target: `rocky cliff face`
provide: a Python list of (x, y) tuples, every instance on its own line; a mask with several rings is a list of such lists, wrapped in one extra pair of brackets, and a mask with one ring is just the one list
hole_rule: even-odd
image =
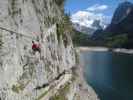
[(101, 30), (99, 30), (95, 31), (95, 32), (92, 37), (95, 40), (106, 41), (108, 37), (109, 38), (114, 37), (120, 35), (118, 36), (126, 35), (123, 37), (127, 38), (127, 40), (123, 46), (121, 47), (128, 48), (133, 48), (132, 44), (133, 42), (133, 33), (132, 35), (133, 31), (132, 29), (133, 25), (133, 4), (130, 2), (126, 2), (128, 1), (120, 3), (116, 10), (114, 14), (111, 22), (106, 28), (107, 29)]
[(112, 19), (112, 23), (111, 21), (112, 24), (116, 24), (123, 20), (124, 18), (128, 16), (131, 11), (133, 7), (133, 4), (127, 1), (125, 2), (120, 3), (115, 12)]
[[(98, 100), (93, 90), (84, 85), (81, 77), (76, 73), (79, 72), (76, 61), (75, 51), (73, 47), (71, 39), (69, 30), (65, 29), (66, 28), (66, 24), (64, 16), (64, 0), (0, 0), (0, 100)], [(41, 44), (41, 55), (37, 51), (34, 55), (31, 49), (32, 40), (37, 41)]]
[(106, 34), (107, 32), (110, 33), (115, 33), (115, 35), (120, 34), (126, 34), (124, 33), (129, 34), (131, 34), (133, 32), (132, 29), (133, 23), (131, 22), (133, 22), (132, 18), (133, 14), (133, 4), (129, 2), (124, 2), (120, 4), (116, 10), (112, 19), (112, 20), (111, 24), (105, 29)]

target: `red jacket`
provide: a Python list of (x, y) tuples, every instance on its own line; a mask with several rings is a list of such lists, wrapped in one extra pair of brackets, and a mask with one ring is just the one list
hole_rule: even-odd
[(38, 48), (37, 44), (33, 44), (32, 47), (32, 49), (34, 49)]

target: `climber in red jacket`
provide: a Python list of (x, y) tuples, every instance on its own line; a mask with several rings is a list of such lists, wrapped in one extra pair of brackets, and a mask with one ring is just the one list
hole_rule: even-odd
[(32, 50), (35, 52), (33, 53), (37, 52), (41, 53), (41, 50), (39, 42), (38, 44), (33, 41), (32, 42)]

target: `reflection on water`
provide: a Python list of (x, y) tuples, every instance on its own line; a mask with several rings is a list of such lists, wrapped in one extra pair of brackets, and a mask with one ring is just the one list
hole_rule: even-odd
[(133, 55), (124, 54), (108, 52), (92, 52), (88, 51), (90, 52), (84, 52), (81, 54), (81, 58), (83, 61), (85, 65), (85, 76), (87, 81), (95, 90), (99, 96), (101, 100), (133, 100)]

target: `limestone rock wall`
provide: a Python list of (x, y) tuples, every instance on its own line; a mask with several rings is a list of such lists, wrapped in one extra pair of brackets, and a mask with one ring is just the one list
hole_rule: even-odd
[[(58, 26), (63, 22), (64, 10), (64, 0), (0, 0), (0, 39), (1, 43), (0, 48), (0, 100), (77, 100), (79, 99), (74, 99), (78, 88), (77, 76), (74, 75), (72, 70), (76, 65), (75, 51), (73, 47), (69, 31), (58, 34)], [(33, 41), (38, 41), (41, 46), (41, 54), (37, 52), (34, 55), (31, 47)], [(89, 99), (92, 100), (97, 100), (95, 99)], [(96, 95), (93, 96), (96, 97)], [(81, 95), (76, 95), (79, 96)], [(87, 96), (86, 99), (87, 100)]]

